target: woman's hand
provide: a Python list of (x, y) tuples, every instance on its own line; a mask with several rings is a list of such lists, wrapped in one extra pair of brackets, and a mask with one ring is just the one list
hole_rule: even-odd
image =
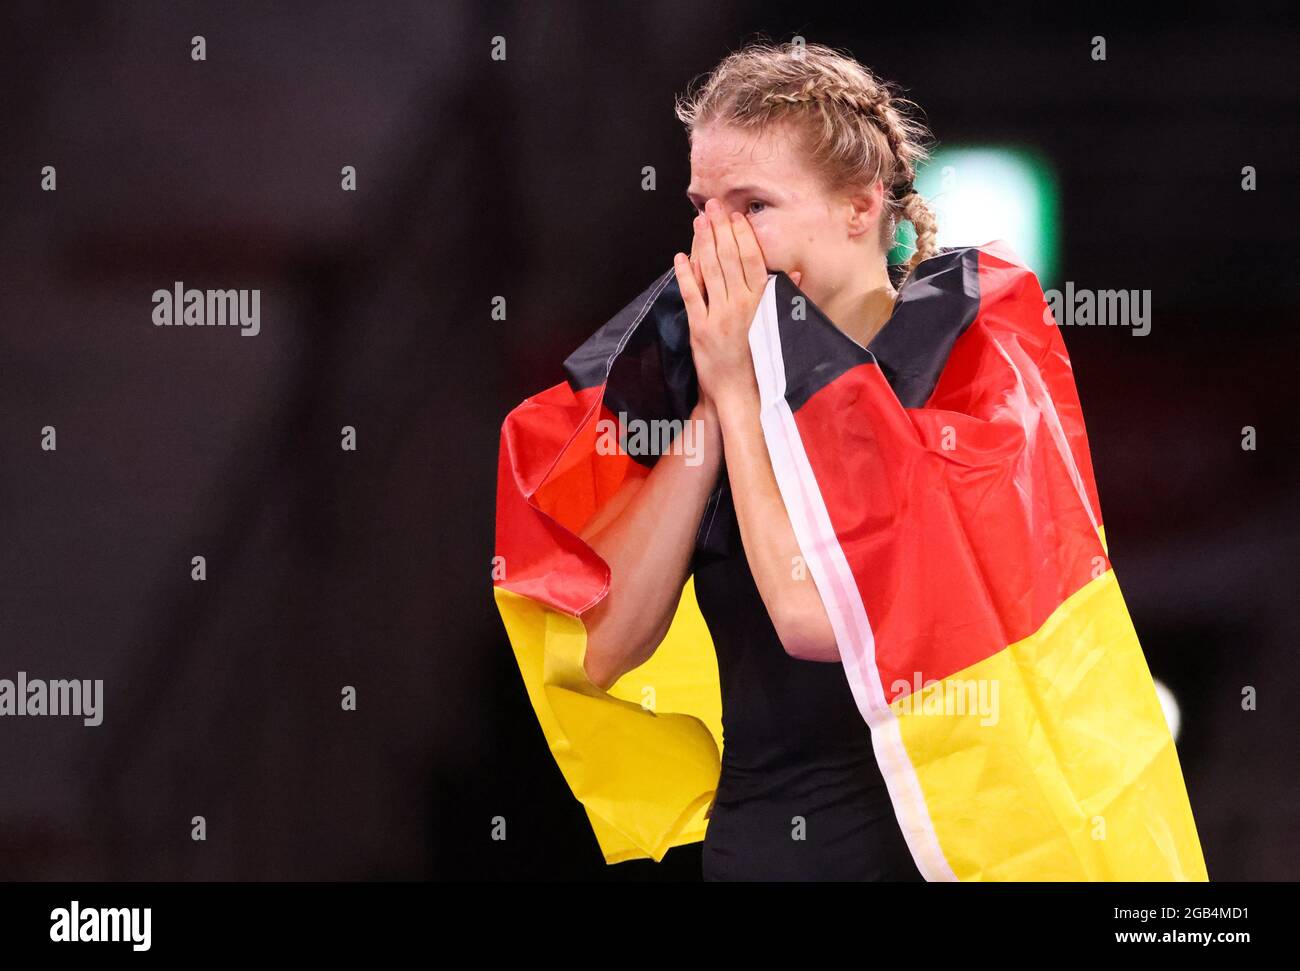
[(692, 353), (702, 395), (716, 402), (738, 393), (757, 391), (748, 342), (748, 331), (764, 291), (768, 275), (761, 248), (747, 220), (739, 212), (728, 216), (717, 199), (709, 199), (694, 224), (693, 260), (678, 252), (674, 258), (677, 279), (688, 314)]

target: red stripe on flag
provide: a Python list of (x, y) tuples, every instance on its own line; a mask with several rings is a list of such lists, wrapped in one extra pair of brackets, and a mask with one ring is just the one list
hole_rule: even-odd
[(818, 392), (794, 416), (833, 526), (858, 585), (875, 639), (876, 662), (887, 701), (961, 670), (1034, 633), (1064, 600), (1109, 567), (1096, 530), (1100, 518), (1078, 401), (1060, 333), (1024, 302), (1042, 303), (1042, 292), (1024, 267), (1004, 266), (994, 257), (986, 274), (981, 262), (981, 311), (953, 350), (932, 399), (923, 409), (902, 409), (877, 364), (859, 365)]
[(576, 534), (629, 477), (644, 477), (650, 471), (623, 453), (601, 454), (595, 448), (598, 421), (617, 418), (603, 405), (604, 384), (574, 392), (562, 382), (524, 401), (507, 416), (502, 428), (499, 458), (496, 527), (496, 555), (502, 559), (504, 574), (495, 584), (574, 616), (595, 605), (608, 589), (610, 573), (607, 564)]

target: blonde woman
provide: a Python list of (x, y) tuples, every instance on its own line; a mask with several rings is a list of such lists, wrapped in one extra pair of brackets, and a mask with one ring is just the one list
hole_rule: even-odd
[[(496, 598), (548, 745), (589, 818), (607, 863), (647, 857), (702, 839), (706, 880), (1205, 880), (1207, 875), (1173, 740), (1110, 563), (1080, 401), (1063, 339), (1033, 272), (1001, 241), (936, 250), (934, 217), (912, 186), (925, 132), (887, 85), (850, 57), (820, 45), (754, 45), (727, 57), (678, 108), (691, 138), (690, 201), (698, 211), (691, 250), (565, 360), (567, 380), (522, 402), (503, 424), (498, 484)], [(678, 448), (642, 453), (640, 430), (686, 417)], [(919, 244), (907, 265), (886, 266), (899, 219), (913, 222)], [(594, 443), (613, 414), (629, 433), (616, 449)]]
[[(693, 469), (676, 456), (664, 456), (644, 484), (635, 483), (583, 535), (612, 568), (611, 593), (588, 614), (587, 672), (604, 687), (647, 660), (670, 623), (684, 583), (690, 574), (718, 656), (725, 740), (721, 775), (702, 854), (705, 879), (919, 880), (843, 670), (834, 635), (815, 584), (792, 569), (801, 554), (770, 465), (759, 421), (759, 398), (746, 334), (771, 270), (781, 269), (846, 334), (865, 348), (890, 319), (897, 291), (886, 264), (899, 219), (912, 220), (919, 240), (911, 267), (934, 254), (935, 222), (923, 198), (911, 189), (924, 131), (885, 84), (859, 63), (818, 44), (777, 47), (758, 44), (726, 57), (696, 94), (677, 106), (692, 146), (689, 198), (697, 210), (692, 256), (676, 256), (677, 281), (687, 308), (701, 400), (692, 416), (706, 429), (703, 463)], [(726, 481), (708, 510), (709, 529), (697, 531), (721, 474)], [(698, 532), (721, 552), (694, 549)]]

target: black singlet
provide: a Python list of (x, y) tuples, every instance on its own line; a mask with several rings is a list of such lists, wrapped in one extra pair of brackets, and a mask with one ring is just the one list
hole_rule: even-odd
[[(704, 880), (785, 880), (922, 881), (900, 830), (872, 748), (869, 729), (858, 710), (841, 664), (800, 660), (788, 656), (779, 640), (745, 558), (724, 466), (701, 522), (692, 563), (697, 600), (714, 642), (719, 668), (724, 736), (721, 777), (703, 844)], [(802, 835), (794, 817), (804, 817)]]

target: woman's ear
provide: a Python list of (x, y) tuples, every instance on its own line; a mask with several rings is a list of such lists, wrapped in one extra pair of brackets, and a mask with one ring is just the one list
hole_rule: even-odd
[(884, 181), (878, 178), (868, 186), (860, 187), (858, 191), (850, 193), (847, 198), (851, 210), (850, 221), (851, 230), (853, 235), (864, 232), (884, 217), (885, 201)]

